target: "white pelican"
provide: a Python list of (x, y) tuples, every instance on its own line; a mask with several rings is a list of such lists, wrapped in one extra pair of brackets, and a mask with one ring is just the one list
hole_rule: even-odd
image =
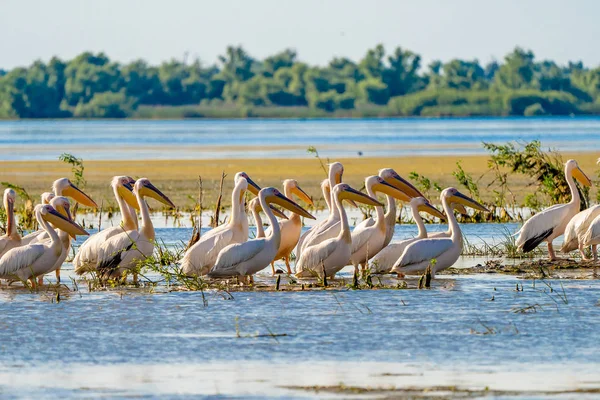
[[(382, 249), (371, 261), (371, 272), (377, 274), (384, 274), (390, 272), (395, 263), (400, 257), (408, 245), (420, 239), (431, 238), (443, 238), (452, 236), (452, 230), (449, 226), (447, 231), (443, 232), (434, 232), (428, 234), (419, 212), (425, 212), (430, 214), (445, 220), (446, 216), (442, 214), (442, 218), (438, 215), (439, 211), (434, 207), (423, 197), (415, 197), (410, 200), (410, 206), (413, 218), (417, 226), (418, 232), (416, 237), (399, 241), (400, 242), (391, 243)], [(467, 211), (462, 204), (452, 204), (452, 208), (459, 211), (462, 214), (466, 214)], [(437, 211), (432, 213), (432, 208)]]
[(131, 177), (125, 176), (114, 176), (111, 182), (111, 186), (120, 210), (121, 216), (121, 225), (107, 228), (90, 236), (79, 248), (78, 252), (73, 260), (73, 264), (75, 272), (80, 275), (95, 270), (98, 258), (98, 251), (101, 245), (108, 239), (123, 232), (136, 230), (138, 226), (135, 209), (139, 208), (132, 186), (135, 182)]
[(215, 264), (218, 254), (222, 249), (230, 244), (237, 243), (242, 243), (248, 240), (248, 219), (245, 211), (244, 200), (244, 195), (247, 190), (255, 190), (259, 187), (251, 180), (250, 181), (240, 173), (236, 177), (236, 183), (232, 195), (231, 215), (227, 223), (220, 226), (202, 235), (198, 241), (186, 251), (181, 261), (181, 268), (183, 273), (187, 275), (204, 275), (208, 273)]
[(587, 230), (580, 239), (583, 247), (587, 247), (592, 246), (593, 261), (598, 261), (597, 246), (600, 242), (600, 214), (591, 222)]
[[(260, 213), (262, 210), (259, 199), (257, 197), (250, 200), (248, 207), (252, 214), (255, 221), (256, 233), (255, 238), (261, 238), (265, 237), (265, 233), (263, 225), (262, 218), (260, 217)], [(276, 208), (270, 205), (269, 206), (275, 215), (280, 218), (287, 219), (287, 216)]]
[[(364, 271), (367, 261), (377, 254), (383, 248), (386, 237), (387, 230), (383, 206), (376, 206), (375, 209), (376, 214), (375, 219), (371, 218), (373, 224), (362, 224), (357, 226), (352, 232), (352, 253), (350, 261), (355, 268), (355, 272), (358, 273), (358, 265), (361, 265)], [(376, 193), (381, 192), (388, 196), (392, 197), (392, 202), (396, 199), (403, 201), (410, 201), (410, 197), (402, 191), (386, 182), (381, 176), (370, 176), (365, 179), (365, 187), (368, 195), (372, 198), (377, 198)], [(442, 216), (444, 215), (438, 212)]]
[(6, 234), (0, 237), (0, 256), (7, 252), (10, 249), (21, 246), (21, 237), (17, 230), (17, 226), (14, 215), (14, 206), (16, 199), (16, 194), (13, 189), (7, 188), (4, 192), (3, 202), (6, 214)]
[[(329, 179), (324, 179), (321, 184), (321, 188), (324, 200), (325, 200), (328, 212), (328, 217), (333, 212), (331, 204), (331, 188), (330, 184)], [(298, 259), (300, 254), (299, 252), (302, 247), (304, 242), (309, 235), (312, 235), (313, 231), (317, 229), (328, 220), (326, 218), (314, 225), (300, 236), (297, 245), (297, 253), (296, 255)]]
[[(300, 237), (302, 226), (301, 216), (292, 212), (289, 218), (279, 222), (281, 237), (280, 246), (278, 251), (271, 264), (273, 274), (275, 274), (274, 262), (283, 258), (285, 262), (288, 274), (292, 273), (290, 266), (289, 259), (291, 253), (296, 246)], [(292, 199), (292, 196), (295, 195), (306, 203), (312, 206), (314, 204), (311, 198), (301, 189), (296, 180), (288, 179), (283, 182), (284, 194), (287, 198)]]
[(587, 261), (589, 260), (585, 254), (584, 248), (585, 249), (583, 237), (587, 232), (594, 219), (600, 214), (600, 204), (589, 208), (578, 213), (570, 220), (565, 229), (564, 238), (561, 250), (562, 253), (568, 253), (574, 250), (579, 249), (582, 259)]
[(519, 235), (515, 245), (524, 252), (529, 252), (536, 248), (543, 240), (547, 242), (550, 261), (556, 260), (556, 256), (553, 248), (552, 241), (557, 237), (563, 234), (568, 223), (580, 210), (580, 196), (573, 178), (577, 179), (583, 186), (591, 186), (591, 181), (579, 167), (575, 160), (568, 160), (565, 166), (565, 177), (571, 192), (572, 200), (566, 204), (558, 204), (550, 207), (530, 218), (515, 235)]
[[(420, 197), (424, 197), (422, 193), (410, 183), (398, 175), (397, 172), (390, 168), (384, 168), (379, 171), (379, 176), (392, 185), (406, 194), (409, 198)], [(386, 194), (386, 201), (387, 201), (385, 217), (386, 236), (382, 248), (384, 248), (389, 245), (393, 237), (395, 229), (397, 214), (396, 202), (394, 197)], [(369, 217), (356, 226), (354, 230), (364, 227), (375, 225), (375, 220), (371, 217)]]
[(447, 188), (441, 192), (440, 198), (452, 233), (450, 238), (431, 238), (419, 239), (408, 245), (394, 265), (391, 271), (401, 276), (407, 273), (414, 273), (424, 271), (434, 258), (436, 262), (431, 271), (433, 276), (438, 272), (453, 265), (459, 257), (462, 249), (462, 234), (458, 223), (452, 209), (452, 203), (462, 204), (475, 209), (488, 212), (486, 208), (474, 200), (464, 195), (454, 188)]
[(224, 248), (218, 255), (215, 265), (208, 274), (209, 277), (225, 277), (240, 276), (249, 277), (252, 281), (252, 275), (260, 271), (269, 265), (277, 253), (280, 245), (280, 231), (279, 224), (269, 205), (273, 203), (304, 217), (314, 219), (312, 215), (274, 188), (270, 187), (261, 190), (258, 196), (261, 206), (268, 218), (272, 229), (270, 234), (266, 237), (249, 240), (243, 243), (232, 244)]
[[(314, 226), (296, 251), (297, 261), (301, 256), (302, 252), (307, 248), (330, 238), (336, 237), (340, 230), (340, 224), (339, 226), (340, 216), (339, 209), (334, 205), (333, 192), (331, 192), (330, 205), (331, 203), (331, 212), (327, 219), (321, 224)], [(344, 170), (343, 166), (340, 162), (335, 162), (330, 164), (328, 177), (331, 188), (332, 187), (342, 182), (342, 178)]]
[(141, 223), (138, 229), (120, 233), (108, 239), (101, 245), (99, 250), (96, 270), (102, 279), (110, 278), (115, 279), (123, 276), (123, 274), (135, 268), (139, 262), (152, 255), (154, 248), (155, 231), (150, 216), (148, 206), (144, 198), (149, 197), (158, 201), (171, 208), (176, 208), (172, 201), (158, 189), (146, 178), (141, 178), (136, 181), (133, 191), (136, 197), (141, 216)]
[(365, 204), (375, 206), (382, 206), (382, 203), (352, 188), (348, 185), (343, 183), (335, 186), (332, 191), (332, 206), (337, 208), (340, 216), (340, 229), (337, 236), (305, 248), (296, 264), (296, 276), (301, 277), (313, 277), (317, 276), (322, 277), (324, 272), (327, 277), (332, 277), (340, 270), (349, 263), (352, 252), (352, 239), (349, 225), (346, 213), (342, 203), (343, 200), (352, 200)]
[(26, 281), (31, 278), (32, 285), (35, 285), (35, 277), (43, 275), (53, 268), (62, 253), (63, 245), (56, 231), (51, 227), (50, 222), (56, 227), (73, 235), (87, 235), (86, 231), (74, 222), (69, 220), (58, 212), (50, 205), (37, 205), (34, 210), (37, 221), (48, 234), (51, 240), (33, 244), (26, 245), (11, 249), (0, 258), (0, 277), (5, 279)]
[[(94, 200), (70, 182), (69, 178), (60, 178), (53, 182), (52, 189), (53, 189), (53, 193), (44, 192), (41, 196), (42, 204), (49, 204), (52, 198), (56, 196), (62, 196), (69, 197), (82, 204), (89, 207), (96, 208), (98, 207)], [(47, 239), (48, 237), (42, 228), (27, 235), (22, 238), (22, 245), (34, 243), (42, 239)], [(42, 235), (41, 238), (37, 236)]]

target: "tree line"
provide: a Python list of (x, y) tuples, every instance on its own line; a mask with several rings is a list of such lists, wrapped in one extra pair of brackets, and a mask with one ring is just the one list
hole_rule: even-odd
[(563, 115), (600, 113), (600, 67), (588, 68), (581, 62), (570, 62), (565, 67), (548, 60), (537, 61), (532, 51), (516, 48), (500, 62), (493, 61), (483, 66), (478, 60), (433, 61), (424, 69), (420, 54), (398, 47), (389, 54), (381, 44), (367, 51), (359, 62), (344, 58), (334, 57), (327, 66), (310, 65), (299, 60), (296, 51), (287, 49), (261, 60), (254, 58), (241, 47), (230, 46), (214, 65), (207, 65), (198, 60), (188, 62), (174, 59), (155, 66), (139, 59), (126, 65), (112, 61), (104, 53), (94, 54), (86, 51), (68, 62), (54, 57), (47, 63), (36, 61), (31, 65), (0, 72), (0, 118), (76, 118), (267, 116), (446, 116)]

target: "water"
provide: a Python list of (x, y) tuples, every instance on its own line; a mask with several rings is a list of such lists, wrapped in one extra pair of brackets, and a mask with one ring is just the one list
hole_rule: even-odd
[[(340, 395), (289, 388), (293, 386), (336, 385), (371, 387), (428, 387), (453, 384), (462, 388), (523, 391), (519, 398), (539, 398), (539, 392), (599, 388), (598, 366), (600, 362), (600, 282), (595, 280), (551, 281), (556, 291), (551, 293), (542, 282), (488, 274), (437, 276), (431, 290), (391, 290), (284, 292), (235, 292), (233, 298), (209, 291), (205, 308), (200, 292), (165, 292), (164, 288), (153, 294), (116, 289), (105, 292), (72, 293), (56, 304), (52, 292), (35, 294), (8, 288), (0, 289), (0, 392), (3, 398), (20, 397), (89, 397), (151, 397), (170, 398), (202, 395), (216, 398), (249, 397), (348, 398), (348, 393)], [(503, 232), (516, 230), (516, 224), (463, 225), (463, 231), (472, 243), (498, 241)], [(172, 244), (189, 239), (190, 228), (173, 228), (156, 218), (158, 238)], [(417, 228), (413, 225), (398, 226), (395, 240), (412, 236)], [(514, 313), (518, 309), (535, 304), (541, 307), (534, 313)], [(483, 260), (463, 257), (459, 264), (469, 267)], [(266, 272), (259, 275), (258, 281), (274, 282)], [(65, 265), (63, 279), (72, 274), (72, 266)], [(444, 225), (428, 226), (430, 231), (445, 230)], [(514, 291), (516, 284), (522, 284), (525, 291)], [(348, 268), (341, 275), (350, 278)]]
[(267, 158), (306, 157), (307, 146), (316, 146), (323, 157), (354, 157), (360, 151), (365, 156), (427, 155), (450, 154), (483, 154), (481, 142), (503, 143), (516, 140), (526, 141), (541, 140), (544, 146), (557, 148), (563, 151), (595, 151), (600, 149), (600, 117), (553, 117), (546, 118), (393, 119), (329, 120), (194, 120), (172, 121), (0, 121), (0, 160), (55, 160), (58, 154), (70, 152), (88, 160), (125, 159), (188, 159)]

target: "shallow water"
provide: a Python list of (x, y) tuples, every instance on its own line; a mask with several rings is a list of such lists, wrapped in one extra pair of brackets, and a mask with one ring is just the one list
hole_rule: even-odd
[[(213, 292), (206, 293), (207, 307), (200, 292), (167, 292), (163, 289), (155, 293), (116, 289), (105, 292), (72, 292), (56, 304), (52, 291), (32, 294), (15, 288), (0, 289), (0, 392), (3, 397), (176, 397), (200, 395), (228, 398), (233, 397), (348, 397), (348, 393), (340, 395), (289, 388), (293, 386), (338, 385), (370, 387), (427, 387), (450, 385), (471, 389), (518, 390), (521, 398), (539, 398), (539, 392), (600, 387), (600, 281), (551, 281), (553, 292), (542, 282), (488, 274), (440, 276), (434, 280), (432, 290), (392, 290), (281, 292), (235, 292), (232, 298)], [(494, 241), (504, 230), (516, 231), (517, 224), (462, 225), (469, 240)], [(190, 228), (173, 228), (156, 218), (158, 238), (170, 244), (189, 240)], [(417, 228), (413, 225), (400, 225), (395, 238), (411, 237)], [(465, 256), (458, 264), (469, 267), (484, 260)], [(63, 270), (63, 282), (68, 282), (73, 269), (68, 263)], [(518, 309), (536, 304), (536, 313), (514, 313)], [(274, 282), (266, 272), (257, 277), (261, 281)], [(430, 231), (446, 229), (444, 225), (431, 225)], [(345, 269), (340, 277), (350, 278), (350, 269)], [(416, 287), (416, 279), (408, 280), (409, 287)], [(524, 291), (515, 291), (516, 284), (522, 284)]]
[(393, 119), (319, 120), (198, 120), (162, 121), (0, 121), (0, 160), (55, 160), (62, 152), (70, 152), (86, 160), (141, 159), (186, 159), (271, 158), (306, 157), (307, 146), (316, 146), (323, 157), (354, 157), (359, 151), (365, 156), (426, 155), (455, 154), (484, 154), (480, 142), (504, 143), (511, 141), (541, 140), (544, 146), (557, 148), (562, 151), (594, 151), (600, 149), (600, 142), (596, 140), (600, 132), (600, 117), (553, 117), (545, 118)]

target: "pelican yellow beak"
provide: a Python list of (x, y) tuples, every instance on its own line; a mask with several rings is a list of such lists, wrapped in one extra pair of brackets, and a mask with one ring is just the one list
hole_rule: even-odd
[[(61, 205), (55, 206), (55, 210), (59, 212), (62, 216), (66, 218), (70, 221), (75, 222), (70, 212), (70, 207), (65, 207)], [(66, 231), (73, 239), (76, 239), (76, 234)]]
[(350, 200), (354, 201), (373, 206), (383, 206), (383, 204), (369, 196), (365, 194), (350, 187), (344, 189), (342, 198), (346, 200)]
[(334, 186), (340, 183), (342, 183), (342, 177), (343, 173), (342, 172), (339, 172), (335, 173), (335, 184), (331, 186)]
[(420, 197), (426, 198), (420, 191), (409, 182), (396, 173), (394, 173), (392, 177), (387, 179), (389, 179), (389, 183), (406, 194), (409, 198)]
[(276, 216), (282, 219), (287, 220), (288, 218), (283, 212), (276, 207), (269, 205), (269, 207), (275, 216)]
[(314, 206), (314, 204), (311, 197), (298, 185), (292, 187), (291, 191), (302, 200), (306, 203), (312, 206)]
[(573, 170), (572, 174), (575, 179), (581, 184), (586, 187), (590, 187), (592, 183), (589, 177), (578, 167), (577, 167)]
[(452, 203), (452, 209), (453, 209), (463, 215), (467, 216), (469, 215), (465, 207), (461, 204)]
[(172, 208), (176, 208), (176, 207), (169, 198), (165, 195), (151, 183), (147, 182), (139, 191), (140, 196), (148, 197), (152, 198), (162, 203), (167, 206)]
[(428, 202), (424, 204), (419, 206), (418, 207), (418, 211), (427, 213), (442, 220), (446, 220), (446, 218), (445, 214), (440, 211)]
[(75, 237), (75, 235), (90, 235), (81, 226), (64, 216), (56, 210), (53, 209), (44, 215), (44, 219), (51, 223), (57, 228), (67, 232), (70, 236)]
[(122, 186), (118, 186), (117, 191), (121, 197), (122, 198), (123, 198), (128, 205), (132, 207), (136, 210), (139, 211), (139, 205), (135, 196), (133, 192), (133, 188), (130, 182)]
[(401, 201), (409, 202), (411, 198), (405, 193), (394, 186), (388, 183), (385, 180), (380, 183), (376, 183), (373, 187), (374, 191), (383, 193), (391, 196)]
[(290, 211), (306, 218), (313, 219), (317, 219), (303, 208), (296, 203), (280, 193), (275, 194), (277, 195), (266, 196), (268, 197), (266, 199), (268, 203), (273, 203), (278, 205)]
[(258, 194), (261, 189), (261, 187), (254, 182), (247, 174), (245, 178), (248, 184), (248, 190), (253, 194), (256, 196), (258, 196)]
[(63, 196), (69, 197), (73, 198), (76, 202), (80, 203), (85, 206), (94, 208), (98, 208), (98, 206), (94, 200), (74, 185), (71, 183), (68, 187), (63, 190)]
[(486, 212), (490, 211), (485, 207), (476, 201), (465, 195), (457, 191), (450, 199), (450, 202), (464, 205), (465, 206), (470, 207), (474, 209)]

